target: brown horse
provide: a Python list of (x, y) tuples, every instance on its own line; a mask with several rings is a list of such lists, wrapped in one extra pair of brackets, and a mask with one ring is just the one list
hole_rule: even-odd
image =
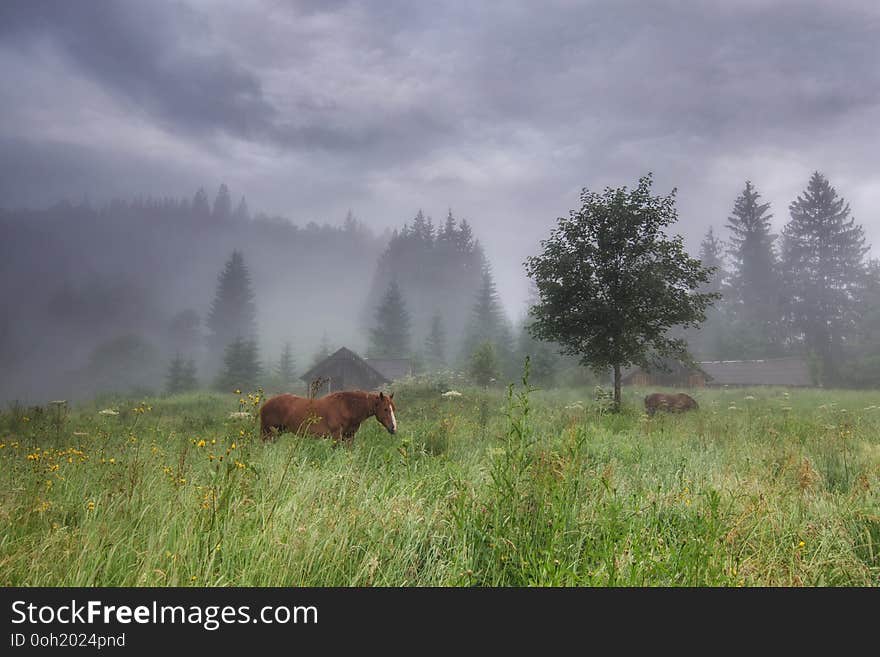
[(683, 412), (689, 410), (698, 408), (698, 404), (693, 398), (686, 394), (682, 393), (673, 394), (659, 393), (653, 393), (646, 396), (644, 400), (645, 408), (649, 415), (653, 415), (658, 410), (662, 410), (672, 412)]
[(331, 436), (335, 440), (351, 443), (361, 423), (372, 415), (392, 434), (397, 432), (397, 423), (394, 411), (393, 393), (387, 395), (383, 392), (373, 393), (357, 390), (335, 392), (316, 399), (311, 399), (289, 394), (279, 394), (266, 401), (260, 411), (262, 439), (266, 440), (274, 437), (274, 432), (289, 431), (302, 435)]

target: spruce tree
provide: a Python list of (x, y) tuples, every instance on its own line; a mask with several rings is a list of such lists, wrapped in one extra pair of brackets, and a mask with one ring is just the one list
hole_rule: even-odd
[(700, 288), (700, 292), (719, 293), (722, 291), (722, 286), (726, 275), (724, 261), (724, 247), (722, 241), (716, 237), (713, 227), (710, 227), (700, 245), (699, 258), (705, 268), (713, 270), (709, 281)]
[(859, 307), (859, 292), (864, 283), (866, 272), (865, 256), (868, 250), (863, 230), (850, 215), (850, 207), (818, 170), (812, 176), (805, 191), (789, 205), (790, 219), (783, 232), (783, 260), (787, 296), (793, 326), (801, 332), (807, 349), (816, 356), (821, 364), (824, 383), (835, 383), (838, 379), (842, 343), (849, 336), (864, 309)]
[(192, 214), (197, 220), (202, 221), (210, 217), (211, 211), (207, 195), (204, 188), (199, 188), (194, 196), (192, 203)]
[(435, 313), (432, 318), (430, 331), (425, 340), (425, 353), (429, 367), (434, 370), (440, 369), (446, 365), (446, 336), (442, 318), (439, 313)]
[(733, 210), (728, 219), (727, 227), (731, 233), (728, 252), (731, 262), (731, 269), (725, 295), (744, 349), (752, 357), (772, 355), (779, 350), (783, 314), (780, 272), (774, 248), (776, 237), (771, 231), (769, 203), (759, 203), (760, 195), (750, 181), (746, 181), (745, 188), (735, 201)]
[(166, 378), (166, 392), (169, 394), (175, 394), (192, 390), (197, 387), (196, 368), (194, 360), (184, 360), (180, 353), (177, 353), (170, 363)]
[(176, 394), (184, 390), (183, 383), (184, 361), (179, 352), (171, 362), (166, 377), (166, 392), (169, 394)]
[[(713, 359), (721, 357), (729, 332), (730, 319), (725, 316), (725, 307), (723, 300), (707, 310), (705, 323), (683, 332), (691, 353), (702, 358)], [(723, 242), (715, 235), (714, 228), (710, 227), (700, 244), (699, 259), (703, 266), (712, 272), (708, 280), (698, 288), (698, 292), (712, 294), (724, 294), (726, 277)]]
[(477, 293), (472, 309), (471, 321), (465, 342), (465, 355), (468, 359), (482, 343), (489, 342), (494, 345), (496, 354), (503, 369), (510, 369), (512, 358), (512, 333), (511, 328), (500, 301), (491, 271), (488, 265), (484, 265), (482, 272), (482, 283)]
[(376, 324), (370, 333), (370, 344), (367, 355), (372, 358), (404, 358), (411, 355), (410, 319), (399, 287), (396, 281), (392, 281), (389, 285), (383, 300), (376, 310), (375, 317)]
[(229, 391), (236, 389), (245, 390), (256, 390), (261, 371), (256, 341), (238, 337), (226, 347), (223, 362), (223, 368), (215, 383), (218, 390)]
[(246, 200), (244, 196), (242, 196), (237, 206), (233, 216), (237, 221), (242, 222), (246, 222), (250, 220), (250, 214), (248, 206)]
[(233, 340), (240, 338), (244, 340), (252, 340), (256, 338), (256, 308), (250, 276), (241, 251), (234, 250), (224, 269), (219, 276), (216, 295), (209, 312), (206, 323), (209, 333), (209, 347), (212, 358), (217, 358)]
[(197, 371), (196, 364), (194, 359), (189, 359), (184, 362), (180, 375), (180, 385), (183, 391), (189, 391), (198, 388)]
[(327, 332), (324, 330), (320, 344), (317, 351), (313, 356), (310, 368), (313, 367), (327, 358), (331, 355), (331, 347), (329, 341)]
[(279, 361), (276, 367), (276, 373), (280, 385), (286, 388), (290, 386), (295, 381), (295, 362), (290, 341), (285, 343)]
[(222, 221), (228, 220), (232, 215), (232, 202), (230, 193), (228, 188), (225, 184), (221, 184), (214, 201), (212, 212), (212, 216), (215, 220)]

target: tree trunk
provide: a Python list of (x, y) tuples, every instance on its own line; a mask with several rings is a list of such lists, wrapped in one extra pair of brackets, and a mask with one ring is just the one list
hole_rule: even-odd
[(614, 412), (619, 412), (621, 405), (621, 372), (620, 365), (615, 363), (614, 366)]

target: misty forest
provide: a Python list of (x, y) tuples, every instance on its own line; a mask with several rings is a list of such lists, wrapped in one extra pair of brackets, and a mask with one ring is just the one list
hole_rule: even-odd
[[(481, 244), (492, 240), (492, 230), (478, 236), (468, 219), (457, 220), (451, 210), (437, 223), (420, 209), (393, 231), (376, 233), (350, 213), (340, 223), (298, 225), (283, 217), (251, 214), (244, 196), (235, 202), (224, 184), (211, 201), (202, 188), (190, 199), (120, 199), (95, 208), (87, 201), (63, 201), (44, 210), (2, 210), (2, 273), (4, 313), (1, 330), (2, 398), (32, 402), (59, 398), (81, 400), (111, 392), (150, 395), (202, 387), (221, 390), (302, 387), (297, 375), (342, 345), (371, 357), (411, 359), (417, 373), (449, 369), (467, 372), (481, 345), (493, 346), (489, 367), (496, 381), (515, 379), (526, 355), (531, 355), (533, 380), (543, 385), (607, 381), (528, 332), (528, 314), (509, 315), (496, 289), (492, 267)], [(720, 294), (701, 326), (680, 332), (695, 360), (746, 360), (798, 355), (808, 359), (816, 386), (880, 387), (880, 262), (869, 257), (870, 247), (846, 200), (822, 174), (816, 171), (786, 210), (789, 218), (778, 236), (771, 227), (772, 209), (750, 180), (731, 204), (730, 214), (708, 229), (695, 255), (712, 273), (699, 289)]]
[(560, 5), (349, 2), (331, 3), (65, 2), (0, 2), (0, 63), (4, 114), (0, 128), (0, 586), (28, 586), (878, 586), (880, 579), (880, 224), (877, 214), (877, 3), (564, 3)]

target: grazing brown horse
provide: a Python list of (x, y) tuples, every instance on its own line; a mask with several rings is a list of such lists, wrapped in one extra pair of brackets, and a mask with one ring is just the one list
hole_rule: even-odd
[(266, 440), (274, 437), (274, 432), (289, 431), (302, 435), (331, 436), (337, 441), (352, 442), (356, 432), (363, 421), (373, 415), (393, 435), (397, 430), (393, 394), (373, 393), (357, 390), (335, 392), (316, 399), (305, 398), (290, 394), (279, 394), (266, 401), (260, 411), (262, 439)]
[(659, 393), (653, 393), (646, 396), (644, 402), (646, 410), (649, 415), (653, 415), (658, 410), (662, 410), (672, 412), (683, 412), (689, 410), (698, 408), (698, 404), (693, 398), (686, 394), (682, 393), (673, 394)]

